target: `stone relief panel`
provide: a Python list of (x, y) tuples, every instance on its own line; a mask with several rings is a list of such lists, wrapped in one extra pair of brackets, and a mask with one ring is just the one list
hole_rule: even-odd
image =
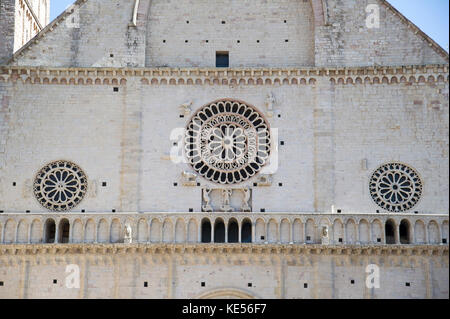
[(252, 190), (247, 188), (241, 189), (209, 189), (207, 188), (202, 190), (202, 212), (252, 212)]

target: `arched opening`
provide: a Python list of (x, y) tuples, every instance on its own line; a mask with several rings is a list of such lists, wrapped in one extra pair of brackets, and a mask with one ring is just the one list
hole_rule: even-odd
[(228, 228), (228, 243), (238, 243), (239, 241), (239, 227), (237, 221), (234, 219), (233, 219), (229, 221)]
[(247, 219), (243, 221), (241, 232), (241, 242), (244, 243), (251, 243), (252, 241), (252, 227), (251, 222)]
[(44, 231), (44, 243), (53, 243), (55, 242), (55, 238), (56, 228), (55, 221), (52, 219), (48, 219), (45, 224)]
[(410, 225), (408, 221), (406, 220), (402, 220), (400, 224), (400, 243), (403, 244), (409, 244), (411, 243), (410, 238)]
[(385, 225), (385, 232), (386, 244), (395, 244), (395, 226), (393, 221), (392, 220), (388, 220)]
[(225, 241), (225, 228), (224, 223), (221, 219), (217, 219), (219, 220), (216, 220), (214, 228), (214, 242), (217, 243), (224, 243)]
[(70, 225), (69, 221), (66, 219), (62, 219), (59, 224), (59, 230), (58, 243), (69, 243)]
[(201, 229), (201, 242), (204, 243), (210, 243), (211, 241), (211, 224), (209, 220), (208, 219), (204, 219), (202, 220)]

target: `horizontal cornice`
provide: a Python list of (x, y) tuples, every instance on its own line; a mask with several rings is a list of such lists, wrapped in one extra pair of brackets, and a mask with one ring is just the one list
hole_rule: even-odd
[(328, 81), (332, 84), (383, 84), (448, 82), (448, 63), (438, 65), (424, 65), (368, 67), (334, 68), (237, 68), (231, 69), (209, 68), (58, 68), (15, 66), (0, 66), (0, 82), (19, 82), (31, 84), (84, 85), (126, 85), (129, 79), (137, 78), (143, 85), (294, 85), (315, 85), (317, 81), (322, 80)]
[(169, 255), (190, 254), (198, 255), (211, 254), (248, 254), (293, 255), (347, 255), (351, 256), (360, 255), (370, 256), (374, 255), (383, 256), (448, 256), (449, 252), (449, 245), (369, 245), (365, 246), (361, 245), (341, 245), (337, 246), (329, 245), (303, 245), (294, 244), (290, 245), (274, 244), (214, 244), (27, 244), (20, 245), (16, 244), (8, 245), (0, 245), (0, 256), (54, 255), (106, 255), (129, 254)]

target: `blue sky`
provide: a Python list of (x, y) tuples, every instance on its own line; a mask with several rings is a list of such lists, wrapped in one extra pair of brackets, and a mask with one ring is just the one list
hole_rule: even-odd
[[(389, 2), (422, 30), (438, 43), (446, 50), (448, 51), (449, 41), (449, 0), (389, 0)], [(74, 0), (51, 0), (51, 18), (52, 20), (58, 16), (66, 7), (74, 2)]]

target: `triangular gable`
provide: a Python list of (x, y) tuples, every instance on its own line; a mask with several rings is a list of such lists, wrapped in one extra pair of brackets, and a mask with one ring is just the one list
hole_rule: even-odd
[(392, 5), (386, 0), (379, 0), (384, 5), (394, 13), (394, 15), (397, 15), (403, 23), (404, 23), (417, 35), (423, 38), (425, 40), (424, 41), (428, 42), (430, 47), (432, 47), (434, 51), (444, 58), (448, 63), (449, 61), (449, 53), (430, 37), (417, 26), (407, 18), (399, 11)]

